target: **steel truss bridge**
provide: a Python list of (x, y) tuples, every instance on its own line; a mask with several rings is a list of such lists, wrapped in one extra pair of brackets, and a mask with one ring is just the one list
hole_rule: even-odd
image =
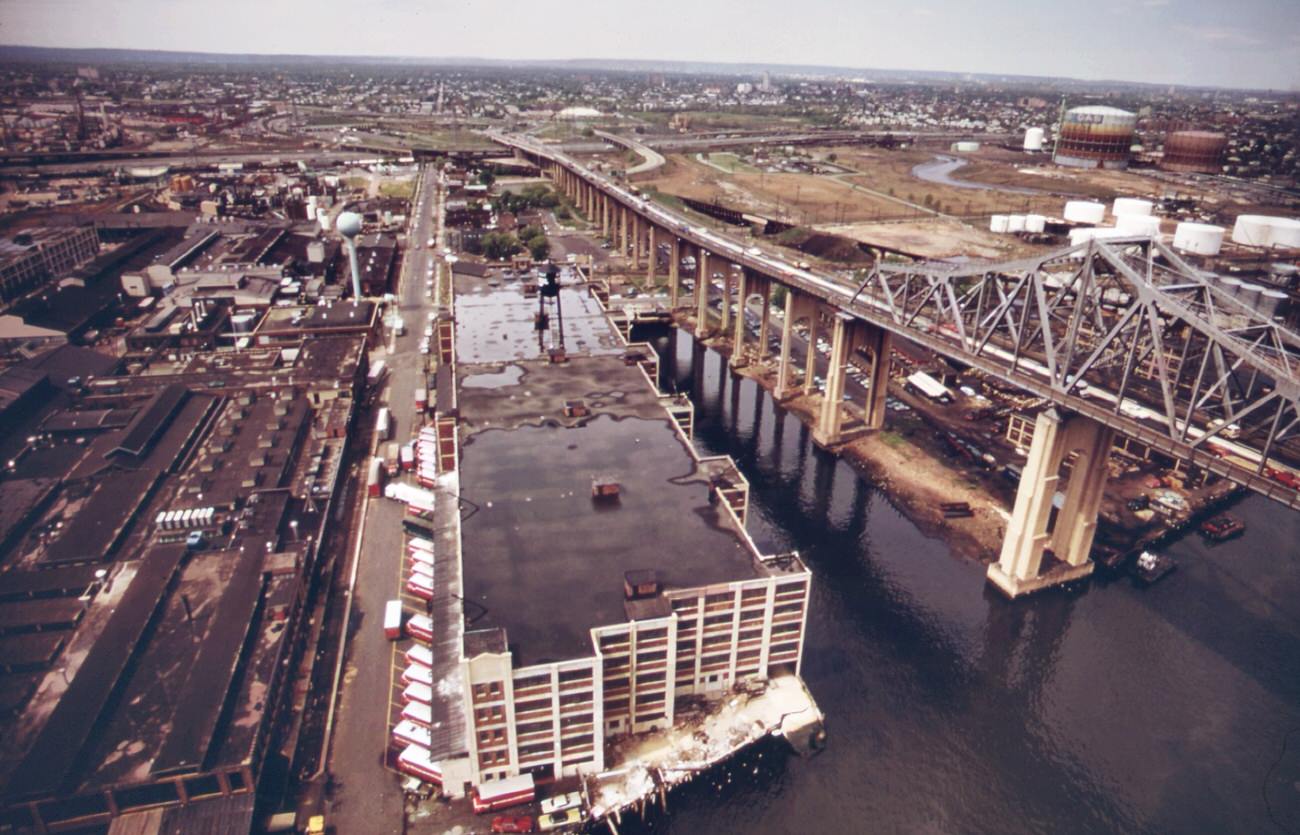
[(907, 339), (1057, 405), (1064, 412), (1084, 416), (1175, 459), (1192, 463), (1296, 509), (1300, 506), (1300, 336), (1220, 290), (1213, 275), (1200, 270), (1160, 241), (1147, 238), (1094, 240), (1029, 259), (979, 264), (878, 262), (868, 273), (851, 276), (806, 269), (780, 255), (702, 226), (639, 195), (634, 189), (530, 138), (491, 133), (492, 138), (536, 162), (590, 208), (634, 218), (674, 248), (693, 249), (734, 264), (751, 275), (811, 297), (831, 309)]

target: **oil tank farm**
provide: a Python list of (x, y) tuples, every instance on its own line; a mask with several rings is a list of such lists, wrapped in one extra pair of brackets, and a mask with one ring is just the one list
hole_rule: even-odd
[(1225, 134), (1217, 132), (1197, 130), (1180, 130), (1169, 133), (1165, 139), (1163, 155), (1158, 166), (1165, 170), (1190, 173), (1217, 173), (1221, 170), (1223, 156), (1227, 146), (1227, 138)]
[(1134, 137), (1137, 116), (1133, 113), (1109, 106), (1083, 106), (1070, 109), (1064, 114), (1053, 157), (1054, 162), (1061, 165), (1090, 168), (1127, 168)]

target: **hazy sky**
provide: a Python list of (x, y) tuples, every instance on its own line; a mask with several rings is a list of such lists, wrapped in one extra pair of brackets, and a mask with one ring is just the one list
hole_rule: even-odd
[(539, 59), (614, 58), (822, 64), (862, 67), (1029, 74), (1300, 90), (1300, 0), (913, 0), (659, 0), (634, 4), (617, 0), (117, 0), (0, 0), (0, 43), (46, 46), (107, 47), (250, 53), (355, 54), (427, 57), (454, 56)]

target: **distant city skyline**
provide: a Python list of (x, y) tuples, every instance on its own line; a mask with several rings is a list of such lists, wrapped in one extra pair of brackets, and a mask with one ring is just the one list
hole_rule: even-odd
[(642, 20), (621, 4), (576, 0), (547, 4), (526, 4), (511, 0), (435, 4), (416, 0), (372, 0), (366, 3), (329, 0), (228, 0), (217, 5), (188, 0), (0, 0), (0, 41), (16, 45), (85, 48), (156, 49), (199, 52), (522, 60), (628, 60), (813, 65), (917, 71), (1027, 75), (1243, 88), (1300, 89), (1300, 4), (1292, 0), (1246, 0), (1233, 4), (1194, 0), (1104, 0), (1087, 8), (1021, 1), (899, 0), (806, 0), (800, 3), (754, 0), (745, 4), (667, 0), (645, 6)]

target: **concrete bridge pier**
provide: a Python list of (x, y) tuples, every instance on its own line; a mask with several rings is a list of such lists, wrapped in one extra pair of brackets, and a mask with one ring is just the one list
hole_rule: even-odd
[(681, 240), (675, 235), (670, 235), (668, 274), (670, 302), (670, 310), (676, 310), (679, 302), (680, 282), (680, 272)]
[(639, 267), (642, 248), (643, 228), (643, 221), (638, 213), (632, 212), (632, 235), (630, 243), (630, 266), (633, 268)]
[(608, 197), (602, 193), (599, 198), (600, 206), (601, 235), (608, 239), (610, 235), (610, 207)]
[(768, 276), (755, 276), (761, 288), (762, 307), (761, 311), (758, 338), (759, 342), (757, 355), (760, 363), (770, 355), (769, 344), (769, 331), (771, 308), (771, 299), (773, 291), (773, 282)]
[(696, 301), (696, 339), (703, 339), (708, 333), (708, 307), (709, 283), (706, 278), (708, 274), (708, 252), (702, 248), (697, 248), (697, 276), (695, 289)]
[[(746, 331), (744, 312), (745, 299), (748, 292), (749, 271), (742, 268), (738, 280), (737, 296), (738, 300), (738, 309), (736, 313), (732, 341), (732, 351), (730, 361), (731, 367), (736, 368), (743, 366), (745, 362), (744, 356)], [(724, 311), (730, 307), (730, 300), (724, 292)], [(724, 330), (726, 327), (726, 316), (724, 312)]]
[(803, 396), (811, 395), (815, 387), (814, 379), (816, 368), (818, 330), (820, 313), (820, 305), (816, 299), (810, 299), (811, 310), (808, 319), (807, 349), (805, 361), (805, 372), (802, 387)]
[(721, 322), (720, 326), (722, 334), (727, 334), (731, 328), (731, 313), (732, 283), (734, 268), (730, 263), (724, 262), (720, 271), (722, 278), (722, 301), (720, 307)]
[[(1053, 407), (1040, 412), (1036, 419), (1033, 438), (998, 562), (988, 568), (987, 579), (1010, 598), (1091, 575), (1094, 565), (1089, 558), (1106, 478), (1109, 453), (1114, 441), (1114, 431), (1080, 414), (1064, 417)], [(1061, 478), (1059, 469), (1071, 452), (1075, 454), (1062, 505), (1050, 530), (1051, 512)], [(1044, 571), (1044, 556), (1049, 547), (1054, 558)]]
[(833, 445), (841, 439), (843, 416), (842, 404), (845, 373), (849, 354), (852, 350), (856, 334), (855, 318), (843, 312), (836, 312), (833, 324), (829, 362), (818, 422), (813, 434), (814, 441), (823, 446)]
[(868, 429), (878, 430), (884, 428), (892, 345), (892, 333), (880, 327), (862, 324), (859, 328), (863, 344), (871, 353), (872, 357), (863, 411), (864, 423)]
[(647, 225), (647, 238), (648, 250), (646, 284), (647, 288), (652, 288), (656, 280), (657, 256), (656, 233), (656, 227), (651, 223)]
[(790, 349), (794, 322), (796, 318), (796, 308), (798, 296), (794, 289), (787, 287), (786, 293), (778, 362), (777, 379), (774, 391), (774, 396), (777, 401), (783, 401), (789, 394), (791, 363)]
[(619, 248), (615, 251), (620, 255), (628, 255), (628, 216), (630, 213), (625, 205), (620, 205), (619, 210)]

